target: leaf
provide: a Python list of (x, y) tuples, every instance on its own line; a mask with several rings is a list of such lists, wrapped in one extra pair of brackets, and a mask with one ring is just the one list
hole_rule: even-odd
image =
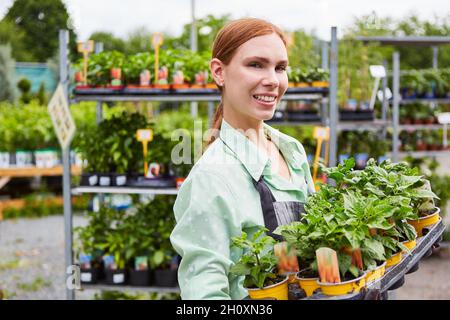
[(370, 256), (378, 260), (384, 260), (385, 251), (382, 243), (374, 239), (365, 239), (363, 243), (363, 248), (370, 252)]
[(250, 274), (250, 268), (245, 264), (241, 263), (237, 263), (230, 268), (230, 272), (235, 274), (238, 275), (246, 275)]
[(429, 190), (421, 189), (413, 189), (415, 190), (411, 190), (409, 193), (410, 196), (416, 198), (432, 198), (439, 199), (439, 197), (433, 192)]
[(343, 276), (346, 274), (349, 269), (351, 265), (352, 260), (351, 256), (346, 254), (342, 253), (339, 252), (337, 255), (338, 259), (339, 267), (340, 274)]
[(348, 270), (355, 278), (359, 277), (359, 270), (356, 266), (352, 265), (351, 265)]

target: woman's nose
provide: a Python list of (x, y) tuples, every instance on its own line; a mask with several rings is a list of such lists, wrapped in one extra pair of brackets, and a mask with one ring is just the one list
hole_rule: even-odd
[(262, 82), (263, 85), (266, 86), (276, 87), (279, 86), (279, 80), (277, 76), (275, 71), (268, 71), (268, 72), (265, 76)]

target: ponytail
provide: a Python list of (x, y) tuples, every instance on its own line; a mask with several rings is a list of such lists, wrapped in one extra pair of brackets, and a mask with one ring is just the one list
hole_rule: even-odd
[(221, 101), (215, 113), (211, 129), (211, 133), (208, 139), (206, 146), (207, 147), (218, 138), (218, 133), (220, 130), (223, 117), (223, 104)]

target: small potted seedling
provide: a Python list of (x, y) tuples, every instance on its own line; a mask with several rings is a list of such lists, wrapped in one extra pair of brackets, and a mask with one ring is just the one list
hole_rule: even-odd
[(104, 266), (105, 270), (106, 282), (111, 285), (122, 285), (126, 283), (126, 273), (124, 261), (120, 257), (117, 259), (114, 257), (117, 255), (104, 255), (103, 258)]
[(154, 285), (160, 287), (176, 287), (178, 284), (178, 275), (179, 257), (176, 255), (172, 255), (172, 252), (161, 250), (157, 250), (150, 258), (150, 262), (154, 271)]
[(111, 80), (110, 87), (115, 88), (121, 88), (122, 82), (121, 77), (122, 79), (122, 72), (121, 68), (119, 68), (115, 67), (117, 68), (113, 68), (110, 70), (110, 74)]
[(429, 181), (422, 177), (420, 186), (414, 189), (414, 194), (418, 199), (415, 204), (419, 215), (419, 219), (415, 220), (409, 220), (408, 223), (412, 225), (415, 229), (419, 237), (423, 236), (423, 228), (424, 228), (437, 223), (440, 219), (440, 208), (436, 207), (435, 204), (434, 199), (439, 199), (436, 194), (432, 191), (431, 186)]
[(183, 71), (179, 70), (177, 70), (173, 75), (172, 88), (175, 89), (185, 89), (189, 87), (189, 85), (185, 83)]
[(149, 87), (150, 85), (151, 78), (151, 74), (149, 70), (145, 69), (140, 74), (140, 87)]
[(262, 235), (269, 230), (265, 228), (261, 228), (260, 230), (256, 231), (252, 237), (248, 239), (247, 233), (243, 232), (241, 236), (232, 238), (232, 246), (241, 249), (245, 252), (234, 266), (231, 266), (230, 273), (240, 276), (245, 276), (244, 281), (244, 287), (248, 292), (251, 299), (262, 299), (267, 298), (281, 300), (288, 300), (288, 276), (281, 276), (277, 274), (276, 267), (278, 262), (274, 252), (273, 246), (276, 241), (271, 237)]
[(94, 259), (93, 259), (92, 255), (83, 253), (79, 255), (80, 273), (80, 281), (83, 283), (89, 284), (93, 284), (97, 283), (100, 278), (100, 271), (101, 271), (100, 267), (98, 263), (99, 262)]
[(134, 266), (130, 271), (130, 277), (129, 279), (130, 285), (137, 286), (148, 286), (150, 283), (150, 271), (148, 267), (148, 257), (146, 256), (139, 256), (134, 258)]
[(163, 67), (159, 69), (158, 76), (158, 80), (154, 85), (155, 88), (162, 89), (169, 89), (170, 87), (169, 82), (168, 84), (169, 71), (167, 67), (165, 66), (163, 66)]
[(323, 294), (332, 296), (337, 295), (343, 295), (357, 293), (366, 285), (366, 274), (360, 271), (355, 265), (351, 264), (348, 269), (339, 264), (336, 251), (329, 248), (323, 247), (316, 250), (317, 262), (320, 278), (319, 284)]

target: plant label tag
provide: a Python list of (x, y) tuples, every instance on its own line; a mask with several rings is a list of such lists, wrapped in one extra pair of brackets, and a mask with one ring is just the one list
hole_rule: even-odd
[(99, 182), (100, 186), (109, 186), (110, 184), (110, 177), (100, 177), (100, 181)]
[(151, 129), (141, 129), (137, 130), (137, 140), (141, 142), (148, 142), (153, 140), (153, 130)]
[(74, 121), (69, 108), (68, 101), (61, 83), (60, 83), (57, 88), (54, 94), (49, 103), (48, 107), (48, 111), (51, 117), (55, 132), (63, 150), (67, 148), (75, 133), (76, 129)]
[(336, 283), (340, 282), (339, 267), (336, 251), (326, 247), (323, 247), (316, 250), (316, 255), (319, 272), (320, 280), (321, 282), (332, 283)]
[(90, 186), (94, 186), (97, 185), (98, 181), (98, 176), (96, 175), (92, 175), (94, 176), (90, 176), (89, 179), (89, 184)]
[(126, 176), (118, 176), (116, 179), (116, 184), (117, 186), (121, 186), (125, 185), (127, 180)]
[(113, 283), (123, 283), (124, 281), (124, 274), (122, 273), (118, 274), (113, 275)]
[(298, 273), (299, 269), (298, 261), (296, 251), (288, 247), (287, 242), (281, 242), (274, 245), (274, 252), (278, 260), (278, 273), (281, 274)]
[(92, 274), (90, 273), (81, 273), (80, 278), (82, 282), (91, 282), (92, 280)]
[(314, 139), (319, 140), (328, 141), (329, 139), (329, 128), (327, 127), (321, 127), (315, 126), (314, 129), (313, 135)]
[(371, 65), (369, 68), (370, 72), (372, 76), (372, 77), (377, 78), (382, 78), (386, 77), (386, 71), (383, 65)]
[(444, 112), (446, 113), (441, 113), (437, 115), (438, 119), (438, 122), (441, 124), (449, 124), (450, 122), (450, 112)]
[(152, 44), (154, 48), (161, 46), (163, 42), (163, 34), (157, 32), (152, 35)]
[(93, 40), (89, 40), (85, 42), (81, 42), (77, 43), (77, 48), (78, 52), (83, 53), (90, 53), (94, 51), (94, 42)]

